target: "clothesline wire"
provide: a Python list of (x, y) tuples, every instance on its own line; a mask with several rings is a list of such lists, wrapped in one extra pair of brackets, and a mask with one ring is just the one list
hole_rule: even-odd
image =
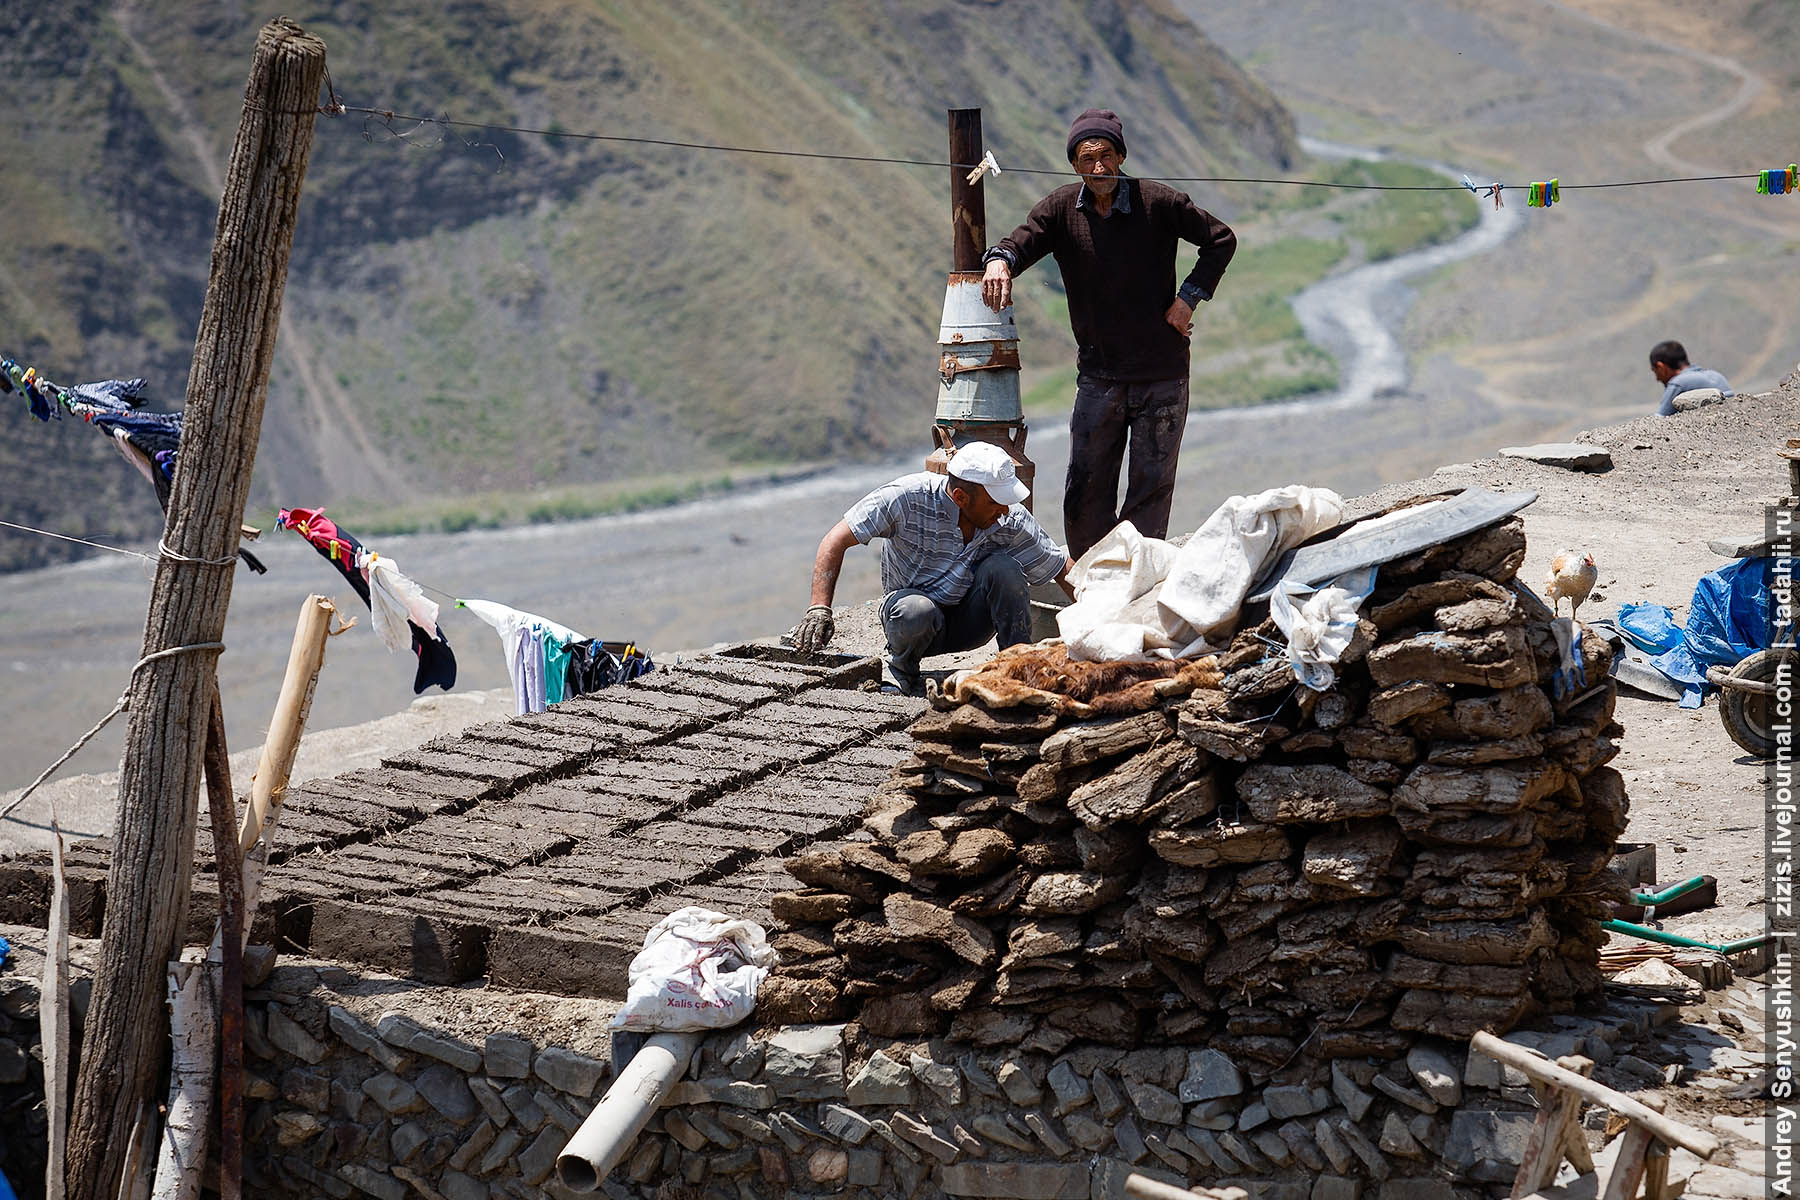
[(0, 520), (1, 526), (50, 538), (81, 544), (123, 555), (134, 557), (152, 563), (156, 562), (156, 557), (138, 551), (126, 549), (26, 525)]
[(0, 819), (5, 819), (40, 787), (57, 770), (73, 757), (109, 723), (128, 707), (131, 688), (138, 672), (151, 663), (180, 654), (209, 650), (223, 651), (226, 647), (223, 642), (204, 642), (172, 647), (143, 656), (130, 669), (125, 687), (112, 710), (80, 738), (16, 797), (0, 807)]
[[(338, 103), (334, 94), (331, 103), (317, 107), (318, 114), (333, 117), (356, 114), (390, 127), (397, 121), (440, 126), (446, 129), (465, 129), (569, 139), (760, 156), (943, 169), (974, 170), (982, 163), (785, 149), (618, 134), (585, 132), (458, 119), (448, 116), (425, 116), (366, 106), (351, 106)], [(1437, 185), (1408, 185), (1248, 176), (1190, 176), (1154, 175), (1133, 177), (1155, 179), (1171, 183), (1228, 183), (1375, 191), (1470, 191), (1460, 183)], [(1699, 182), (1756, 180), (1759, 172), (1559, 184), (1563, 190), (1624, 188)], [(1007, 167), (1004, 171), (1022, 175), (1067, 176), (1068, 168)], [(1530, 184), (1480, 184), (1483, 193), (1496, 186), (1508, 191), (1525, 191)]]

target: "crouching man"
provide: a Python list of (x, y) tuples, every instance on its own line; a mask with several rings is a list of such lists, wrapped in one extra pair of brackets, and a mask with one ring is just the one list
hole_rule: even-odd
[(1072, 596), (1067, 576), (1073, 562), (1020, 504), (1030, 493), (1017, 477), (1013, 460), (998, 446), (975, 441), (958, 450), (948, 463), (948, 476), (920, 471), (879, 487), (853, 506), (819, 543), (812, 578), (810, 607), (793, 640), (800, 649), (811, 652), (827, 646), (835, 631), (831, 607), (845, 552), (853, 545), (884, 537), (881, 565), (883, 596), (881, 617), (887, 645), (884, 690), (921, 694), (920, 662), (926, 657), (971, 650), (994, 637), (1002, 648), (1030, 640), (1029, 585), (1054, 579)]

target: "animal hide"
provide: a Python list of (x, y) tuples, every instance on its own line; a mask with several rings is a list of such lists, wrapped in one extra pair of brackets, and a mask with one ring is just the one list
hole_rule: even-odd
[(983, 666), (951, 675), (943, 682), (942, 697), (955, 704), (978, 700), (989, 708), (1031, 707), (1051, 710), (1062, 716), (1081, 718), (1146, 711), (1171, 698), (1185, 697), (1197, 689), (1218, 689), (1223, 677), (1214, 655), (1192, 660), (1157, 660), (1132, 662), (1071, 660), (1062, 641), (1007, 648)]

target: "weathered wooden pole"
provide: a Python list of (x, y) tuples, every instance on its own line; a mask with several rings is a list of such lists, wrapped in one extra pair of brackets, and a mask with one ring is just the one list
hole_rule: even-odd
[(153, 1110), (168, 1046), (162, 1012), (167, 964), (178, 952), (192, 862), (198, 784), (216, 679), (216, 653), (182, 649), (219, 642), (225, 625), (235, 551), (259, 435), (295, 222), (325, 64), (325, 45), (282, 17), (259, 33), (219, 214), (209, 280), (188, 386), (183, 440), (145, 627), (143, 655), (176, 650), (134, 674), (107, 893), (107, 914), (77, 1077), (67, 1159), (69, 1200), (114, 1200), (140, 1113)]
[(968, 178), (970, 168), (981, 161), (984, 153), (980, 108), (948, 109), (948, 129), (951, 170), (951, 194), (953, 225), (953, 272), (978, 272), (982, 270), (982, 258), (987, 248), (985, 224), (985, 191), (980, 178), (972, 184)]

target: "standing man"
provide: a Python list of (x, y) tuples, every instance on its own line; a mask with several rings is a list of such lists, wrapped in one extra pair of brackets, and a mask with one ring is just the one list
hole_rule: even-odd
[(1066, 576), (1073, 563), (1020, 504), (1029, 493), (1004, 449), (976, 441), (960, 448), (948, 462), (948, 475), (921, 472), (900, 478), (863, 497), (823, 538), (817, 550), (811, 586), (811, 607), (793, 635), (796, 647), (810, 653), (827, 646), (835, 631), (831, 607), (844, 555), (851, 546), (883, 537), (881, 618), (888, 646), (883, 688), (913, 695), (922, 693), (920, 666), (923, 657), (973, 649), (994, 637), (1001, 648), (1030, 641), (1031, 617), (1027, 585), (1055, 580), (1073, 597)]
[(1666, 340), (1654, 345), (1649, 356), (1652, 372), (1657, 381), (1666, 386), (1657, 412), (1661, 416), (1673, 415), (1676, 410), (1674, 404), (1676, 397), (1685, 392), (1706, 388), (1718, 389), (1726, 398), (1735, 395), (1726, 377), (1721, 373), (1710, 368), (1690, 366), (1684, 346), (1678, 341)]
[[(1199, 302), (1210, 299), (1235, 250), (1236, 238), (1228, 226), (1194, 204), (1187, 195), (1158, 182), (1130, 178), (1121, 171), (1127, 152), (1120, 119), (1110, 109), (1087, 109), (1072, 123), (1066, 154), (1082, 181), (1054, 190), (1033, 208), (1024, 224), (986, 253), (982, 298), (997, 311), (1011, 302), (1012, 277), (1048, 255), (1054, 256), (1065, 281), (1071, 327), (1078, 345), (1078, 373), (1064, 501), (1064, 527), (1071, 555), (1078, 558), (1120, 521), (1129, 520), (1145, 536), (1165, 537), (1188, 406), (1189, 346), (1193, 313)], [(1182, 240), (1199, 246), (1197, 261), (1178, 290), (1175, 281), (1176, 252)], [(1128, 439), (1130, 462), (1123, 505), (1118, 502), (1119, 476)]]

